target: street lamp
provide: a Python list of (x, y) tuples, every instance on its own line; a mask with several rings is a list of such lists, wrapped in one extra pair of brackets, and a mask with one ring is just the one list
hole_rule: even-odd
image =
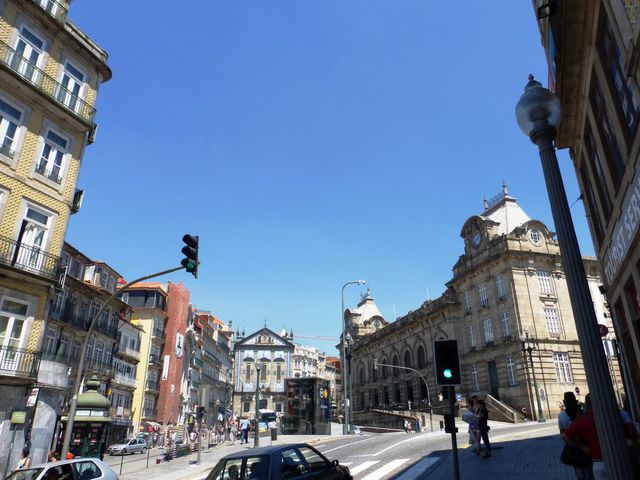
[(555, 227), (558, 233), (558, 240), (583, 359), (588, 384), (592, 399), (595, 421), (601, 444), (608, 476), (617, 479), (635, 478), (627, 452), (620, 417), (617, 407), (607, 364), (601, 342), (591, 296), (558, 164), (554, 146), (557, 128), (561, 120), (561, 107), (559, 99), (530, 76), (515, 111), (517, 122), (523, 132), (538, 146)]
[(535, 349), (532, 345), (534, 339), (530, 339), (528, 333), (525, 333), (524, 338), (520, 341), (522, 341), (523, 350), (528, 352), (529, 356), (531, 371), (532, 378), (535, 392), (538, 411), (538, 422), (542, 423), (546, 421), (544, 417), (536, 378), (532, 353)]
[(348, 380), (346, 351), (347, 344), (346, 332), (346, 323), (344, 311), (344, 290), (347, 286), (352, 284), (361, 285), (366, 284), (366, 280), (357, 280), (345, 283), (342, 287), (341, 294), (341, 311), (342, 333), (342, 355), (344, 363), (342, 366), (343, 388), (344, 419), (343, 428), (343, 434), (345, 435), (349, 433), (350, 410), (350, 398), (347, 397), (348, 388), (347, 384)]
[(378, 366), (386, 367), (390, 367), (399, 369), (408, 370), (417, 373), (425, 384), (427, 392), (427, 396), (429, 411), (430, 429), (433, 433), (433, 428), (432, 409), (430, 391), (428, 383), (423, 374), (416, 369), (409, 367), (379, 363), (377, 362), (377, 358), (374, 357), (374, 367), (377, 371)]

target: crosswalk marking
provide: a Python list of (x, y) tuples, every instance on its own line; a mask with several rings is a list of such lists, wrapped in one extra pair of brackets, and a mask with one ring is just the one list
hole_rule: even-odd
[(351, 475), (356, 475), (361, 472), (362, 472), (367, 469), (376, 464), (380, 462), (378, 461), (367, 461), (353, 468), (350, 468), (350, 471)]
[(436, 458), (426, 457), (412, 466), (401, 475), (395, 478), (395, 480), (412, 480), (416, 478), (419, 478), (421, 474), (425, 472), (431, 465), (435, 464), (439, 460)]
[(393, 471), (409, 460), (410, 459), (398, 459), (389, 463), (374, 471), (361, 480), (379, 480)]

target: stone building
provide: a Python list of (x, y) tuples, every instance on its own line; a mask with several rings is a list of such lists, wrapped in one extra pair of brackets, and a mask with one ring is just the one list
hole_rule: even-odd
[(638, 124), (640, 119), (640, 66), (637, 61), (640, 30), (640, 3), (632, 0), (566, 0), (559, 2), (533, 2), (535, 12), (548, 62), (548, 86), (560, 99), (563, 114), (555, 142), (558, 148), (569, 149), (582, 195), (595, 250), (604, 274), (602, 281), (612, 312), (613, 320), (620, 343), (623, 376), (635, 421), (640, 418), (640, 245), (638, 239), (640, 216), (638, 209), (640, 190), (640, 173)]
[(295, 344), (293, 356), (293, 373), (292, 378), (318, 377), (321, 376), (320, 370), (324, 370), (324, 354), (319, 351), (316, 347), (309, 346), (307, 345)]
[[(293, 337), (289, 334), (279, 335), (265, 327), (245, 337), (237, 334), (234, 349), (234, 386), (233, 397), (234, 413), (243, 417), (251, 417), (256, 410), (255, 399), (256, 388), (260, 388), (260, 395), (259, 408), (283, 412), (285, 401), (284, 379), (290, 378), (292, 373), (292, 358), (294, 350)], [(258, 367), (260, 370), (258, 378)]]
[[(353, 401), (355, 411), (382, 404), (406, 408), (407, 402), (426, 403), (428, 390), (433, 403), (436, 398), (433, 363), (433, 340), (458, 339), (463, 384), (459, 390), (464, 396), (478, 395), (489, 399), (495, 412), (507, 420), (516, 421), (523, 405), (535, 419), (538, 415), (537, 397), (539, 397), (544, 418), (556, 417), (565, 390), (588, 392), (577, 335), (557, 242), (553, 234), (542, 222), (530, 219), (503, 185), (503, 191), (490, 202), (485, 201), (483, 213), (467, 218), (460, 234), (464, 242), (464, 253), (453, 266), (453, 275), (444, 294), (379, 330), (357, 338), (351, 350)], [(584, 258), (584, 263), (599, 323), (612, 327), (605, 300), (599, 291), (600, 280), (598, 264), (594, 258)], [(417, 369), (427, 381), (428, 387), (413, 371), (392, 367), (373, 368), (375, 362)], [(613, 382), (620, 380), (615, 356), (610, 356)], [(533, 363), (525, 348), (533, 348)], [(532, 380), (535, 371), (537, 387)]]
[[(95, 140), (95, 103), (100, 85), (111, 78), (111, 71), (107, 65), (107, 53), (66, 17), (70, 1), (2, 0), (0, 4), (0, 331), (4, 332), (0, 337), (0, 445), (14, 447), (0, 449), (0, 471), (15, 467), (30, 430), (32, 415), (25, 429), (15, 430), (16, 436), (12, 442), (11, 411), (33, 411), (26, 401), (32, 388), (36, 387), (41, 346), (44, 340), (48, 303), (52, 290), (59, 280), (60, 257), (69, 217), (80, 209), (82, 194), (76, 187), (85, 147)], [(36, 410), (54, 412), (58, 409), (59, 397), (54, 385), (39, 392)], [(45, 459), (39, 446), (32, 460), (36, 463)]]

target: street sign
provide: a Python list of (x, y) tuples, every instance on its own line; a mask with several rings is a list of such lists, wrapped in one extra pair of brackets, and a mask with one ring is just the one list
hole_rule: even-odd
[(600, 335), (601, 337), (605, 337), (608, 335), (609, 331), (607, 326), (603, 324), (598, 324)]
[(13, 411), (11, 415), (11, 423), (14, 424), (24, 424), (26, 420), (26, 412), (24, 411)]
[(580, 393), (580, 389), (579, 387), (575, 387), (575, 393), (579, 395)]
[(456, 393), (456, 399), (458, 402), (462, 400), (462, 394), (460, 393)]

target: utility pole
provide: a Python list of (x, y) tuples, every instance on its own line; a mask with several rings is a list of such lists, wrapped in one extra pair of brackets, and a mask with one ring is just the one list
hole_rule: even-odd
[(256, 373), (257, 371), (256, 380), (255, 405), (255, 427), (254, 434), (255, 438), (254, 443), (254, 448), (259, 448), (259, 389), (260, 371), (261, 371), (260, 367), (256, 367)]

